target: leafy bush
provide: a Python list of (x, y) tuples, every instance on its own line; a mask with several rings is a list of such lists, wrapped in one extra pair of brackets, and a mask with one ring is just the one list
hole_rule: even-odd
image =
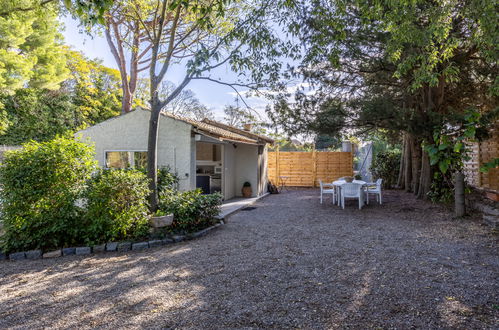
[(222, 197), (219, 193), (208, 195), (203, 195), (199, 189), (183, 192), (177, 192), (169, 190), (161, 192), (159, 208), (167, 213), (174, 213), (174, 219), (171, 227), (173, 231), (180, 232), (191, 232), (205, 228), (215, 223), (215, 217), (220, 212), (220, 208)]
[[(173, 172), (169, 166), (164, 166), (159, 168), (158, 167), (157, 176), (157, 180), (158, 194), (164, 191), (174, 191), (178, 190), (178, 186), (179, 180), (178, 174)], [(147, 168), (138, 168), (139, 171), (147, 175)]]
[(381, 152), (376, 153), (370, 168), (374, 178), (379, 178), (383, 179), (383, 185), (385, 188), (389, 188), (395, 185), (397, 181), (399, 172), (401, 152), (397, 150), (386, 150)]
[(90, 180), (88, 189), (86, 193), (87, 204), (85, 218), (85, 227), (82, 234), (87, 244), (93, 244), (116, 240), (136, 239), (148, 235), (148, 216), (147, 199), (149, 192), (147, 177), (142, 172), (135, 170), (115, 170), (101, 170)]
[(0, 169), (0, 181), (2, 185), (0, 196), (2, 201), (1, 212), (3, 216), (4, 234), (2, 245), (3, 250), (10, 251), (35, 249), (39, 248), (44, 249), (72, 245), (78, 240), (78, 234), (82, 231), (81, 209), (74, 204), (84, 190), (86, 182), (96, 168), (93, 147), (70, 138), (58, 137), (51, 141), (42, 143), (30, 142), (24, 145), (22, 149), (7, 152), (3, 163)]
[(173, 173), (170, 168), (169, 166), (165, 166), (158, 169), (158, 192), (161, 193), (162, 191), (173, 190), (178, 190), (179, 177), (178, 177), (177, 173)]

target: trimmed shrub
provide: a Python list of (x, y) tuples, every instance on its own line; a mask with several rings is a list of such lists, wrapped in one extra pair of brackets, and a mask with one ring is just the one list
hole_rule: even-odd
[(139, 171), (129, 169), (125, 170), (113, 169), (111, 170), (101, 170), (90, 180), (88, 189), (85, 195), (87, 201), (85, 219), (85, 227), (82, 235), (85, 239), (85, 244), (95, 244), (118, 240), (137, 239), (148, 235), (148, 215), (147, 198), (149, 194), (148, 181), (146, 175)]
[(398, 178), (400, 163), (400, 159), (401, 155), (400, 151), (396, 150), (386, 150), (378, 153), (374, 157), (370, 169), (372, 173), (374, 178), (378, 179), (379, 178), (383, 179), (383, 184), (384, 188), (389, 188), (393, 187), (396, 183)]
[(2, 203), (1, 209), (5, 234), (2, 238), (2, 249), (7, 252), (34, 249), (47, 249), (71, 245), (78, 241), (78, 234), (82, 231), (81, 209), (74, 204), (84, 190), (86, 182), (96, 168), (93, 147), (85, 143), (77, 141), (72, 138), (59, 137), (49, 142), (31, 142), (24, 144), (22, 149), (7, 152), (3, 163), (0, 169), (0, 181), (2, 185), (0, 196)]
[(174, 190), (178, 190), (178, 188), (179, 178), (177, 174), (172, 172), (171, 168), (167, 166), (165, 166), (158, 169), (158, 192), (160, 193), (164, 191)]
[(184, 192), (166, 191), (160, 193), (160, 209), (166, 213), (174, 213), (174, 221), (170, 227), (173, 231), (182, 233), (191, 232), (203, 229), (215, 223), (215, 216), (219, 214), (222, 198), (221, 194), (217, 193), (208, 195), (203, 195), (200, 189)]

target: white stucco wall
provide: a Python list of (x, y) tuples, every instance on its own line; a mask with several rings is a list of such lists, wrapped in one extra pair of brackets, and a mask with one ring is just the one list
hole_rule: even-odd
[(259, 187), (260, 187), (260, 191), (258, 192), (259, 196), (260, 196), (266, 193), (268, 188), (268, 145), (263, 146), (263, 151), (261, 155), (259, 155), (259, 173), (261, 169), (261, 173), (259, 177), (260, 182)]
[(232, 144), (226, 144), (223, 146), (224, 168), (223, 178), (224, 192), (224, 198), (227, 200), (236, 196), (236, 192), (235, 188), (236, 186), (235, 181), (236, 177), (235, 164), (235, 150)]
[(241, 190), (244, 182), (246, 181), (250, 182), (253, 192), (253, 196), (257, 196), (258, 192), (258, 146), (254, 145), (241, 144), (237, 144), (237, 149), (236, 147), (234, 156), (235, 164), (235, 188), (236, 196), (242, 196)]
[[(105, 166), (105, 151), (147, 151), (147, 144), (150, 112), (146, 110), (138, 109), (130, 113), (103, 122), (76, 133), (76, 136), (80, 136), (95, 144), (96, 158), (102, 168)], [(180, 189), (186, 190), (195, 188), (195, 162), (192, 158), (195, 153), (191, 150), (195, 144), (191, 135), (191, 125), (165, 116), (161, 116), (159, 126), (158, 151), (158, 166), (164, 166), (169, 165), (171, 168), (176, 170), (180, 178)]]

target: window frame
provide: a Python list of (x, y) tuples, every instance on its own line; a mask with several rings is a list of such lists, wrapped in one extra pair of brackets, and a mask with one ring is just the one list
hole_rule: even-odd
[(131, 166), (126, 168), (136, 169), (135, 168), (135, 152), (145, 152), (147, 155), (147, 150), (137, 149), (113, 149), (109, 150), (104, 150), (104, 168), (107, 169), (116, 169), (118, 168), (107, 167), (107, 153), (110, 152), (124, 152), (131, 153), (132, 157), (131, 155), (130, 164)]

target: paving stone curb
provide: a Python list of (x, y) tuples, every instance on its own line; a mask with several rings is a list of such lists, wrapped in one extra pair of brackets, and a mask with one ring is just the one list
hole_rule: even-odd
[(148, 242), (140, 242), (136, 243), (133, 243), (132, 246), (132, 250), (143, 250), (149, 248), (149, 246)]
[(40, 250), (30, 250), (32, 251), (25, 251), (26, 259), (40, 259), (42, 256), (42, 251)]
[(77, 247), (75, 250), (75, 254), (78, 255), (87, 255), (92, 253), (92, 251), (91, 247)]
[(13, 253), (9, 255), (9, 259), (12, 260), (22, 260), (26, 258), (25, 253), (26, 252), (15, 252), (17, 253)]
[(44, 253), (42, 257), (45, 258), (53, 258), (60, 257), (62, 254), (62, 250), (60, 249), (58, 250), (52, 251)]
[(117, 249), (118, 243), (116, 242), (110, 242), (106, 244), (106, 251), (109, 252), (116, 251)]
[(68, 255), (72, 255), (76, 254), (76, 248), (72, 247), (68, 248), (64, 248), (62, 249), (62, 253), (64, 256)]
[(175, 235), (170, 238), (167, 238), (134, 243), (130, 242), (111, 242), (91, 247), (74, 247), (64, 248), (44, 253), (40, 250), (23, 251), (9, 254), (0, 253), (0, 260), (7, 260), (7, 259), (15, 261), (28, 259), (53, 258), (70, 255), (88, 255), (102, 252), (127, 251), (134, 250), (134, 251), (167, 245), (197, 238), (204, 236), (209, 232), (225, 224), (223, 220), (209, 227), (193, 233), (185, 235)]
[(106, 250), (106, 244), (99, 244), (101, 245), (97, 245), (92, 247), (92, 251), (95, 253), (99, 253), (107, 251)]
[(122, 251), (127, 251), (131, 250), (132, 244), (131, 242), (120, 242), (122, 243), (118, 243), (117, 250), (117, 251), (124, 252)]

